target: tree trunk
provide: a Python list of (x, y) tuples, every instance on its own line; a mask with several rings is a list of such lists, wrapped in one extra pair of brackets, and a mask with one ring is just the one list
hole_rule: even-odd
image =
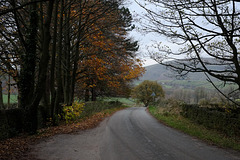
[(35, 128), (37, 128), (37, 118), (37, 106), (34, 106), (35, 108), (31, 105), (33, 101), (35, 78), (36, 60), (36, 53), (37, 39), (38, 21), (38, 17), (37, 8), (36, 4), (32, 4), (34, 5), (31, 5), (30, 14), (30, 21), (28, 32), (26, 39), (25, 54), (21, 55), (22, 62), (21, 65), (20, 75), (18, 83), (18, 103), (20, 108), (24, 109), (24, 130), (27, 132), (34, 132)]
[(57, 18), (58, 14), (58, 6), (59, 0), (56, 0), (54, 16), (54, 23), (53, 40), (52, 52), (51, 59), (50, 76), (50, 82), (51, 98), (51, 112), (50, 114), (53, 119), (54, 115), (54, 110), (56, 109), (54, 109), (56, 97), (55, 83), (54, 85), (55, 79), (55, 71), (56, 63), (55, 65), (56, 61), (56, 50), (57, 36), (57, 32), (58, 26), (57, 28), (58, 16)]
[[(61, 0), (60, 14), (59, 29), (58, 47), (58, 51), (57, 68), (56, 76), (57, 78), (57, 86), (56, 97), (54, 107), (54, 114), (57, 115), (58, 115), (60, 111), (60, 107), (61, 99), (63, 93), (62, 82), (62, 42), (63, 36), (62, 38), (63, 28), (63, 23), (64, 5), (64, 0)], [(57, 117), (55, 116), (53, 117), (52, 117), (55, 124), (56, 124), (57, 120)]]
[(8, 77), (8, 90), (7, 88), (8, 95), (8, 99), (7, 108), (10, 108), (10, 100), (11, 96), (10, 98), (11, 94), (11, 78), (9, 74)]
[(64, 73), (64, 104), (71, 105), (70, 99), (71, 91), (70, 93), (71, 83), (71, 77), (70, 73), (72, 70), (72, 68), (70, 64), (71, 58), (70, 60), (71, 55), (70, 48), (70, 22), (71, 6), (70, 2), (67, 9), (69, 9), (68, 10), (66, 14), (65, 21), (65, 33), (64, 38), (65, 36), (64, 51), (64, 55), (65, 59), (64, 60), (65, 64)]
[(4, 109), (3, 99), (2, 86), (2, 82), (0, 78), (0, 110), (3, 109)]
[(49, 72), (46, 76), (46, 80), (45, 84), (46, 82), (45, 87), (43, 92), (43, 96), (41, 100), (41, 104), (45, 107), (49, 107), (50, 105), (50, 85)]
[(89, 93), (89, 89), (86, 89), (85, 92), (85, 102), (88, 102), (90, 98)]
[(19, 103), (21, 108), (24, 108), (25, 112), (24, 119), (24, 128), (26, 132), (33, 133), (37, 132), (38, 126), (38, 119), (37, 117), (38, 113), (38, 109), (39, 103), (42, 97), (46, 87), (46, 78), (48, 66), (49, 56), (50, 32), (50, 26), (51, 22), (52, 12), (54, 1), (49, 1), (45, 22), (43, 27), (44, 33), (42, 48), (42, 53), (40, 58), (38, 76), (38, 80), (36, 84), (36, 88), (34, 91), (35, 85), (35, 77), (36, 59), (37, 55), (36, 51), (37, 41), (36, 43), (37, 35), (38, 21), (37, 8), (36, 4), (32, 4), (32, 10), (30, 16), (30, 26), (29, 37), (27, 37), (27, 45), (25, 57), (23, 57), (23, 63), (21, 69), (20, 82), (18, 83), (19, 91)]
[(92, 97), (92, 101), (96, 101), (97, 98), (96, 93), (94, 88), (91, 89)]
[(20, 67), (21, 67), (19, 80), (18, 83), (18, 101), (20, 108), (27, 109), (27, 108), (31, 103), (33, 97), (35, 78), (36, 58), (36, 47), (37, 43), (36, 41), (37, 37), (38, 21), (38, 17), (36, 4), (31, 5), (30, 18), (30, 23), (28, 32), (29, 32), (27, 37), (26, 38), (25, 54), (21, 55), (22, 62)]
[(70, 99), (72, 103), (74, 100), (75, 86), (77, 73), (78, 67), (78, 62), (80, 58), (80, 50), (79, 52), (80, 43), (82, 39), (82, 33), (83, 35), (82, 28), (82, 0), (79, 0), (80, 6), (80, 11), (78, 23), (79, 26), (78, 29), (77, 41), (75, 50), (74, 63), (72, 77), (71, 86), (71, 90), (70, 90), (71, 92)]
[(73, 102), (74, 100), (75, 87), (76, 79), (76, 74), (77, 76), (76, 72), (77, 74), (78, 64), (79, 56), (76, 52), (75, 56), (73, 70), (71, 81), (71, 85), (70, 88), (71, 86), (70, 91), (70, 101)]

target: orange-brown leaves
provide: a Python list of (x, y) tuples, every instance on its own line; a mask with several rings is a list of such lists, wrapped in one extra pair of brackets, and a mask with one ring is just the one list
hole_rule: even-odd
[[(95, 7), (91, 8), (92, 10), (96, 9), (96, 10), (95, 15), (89, 15), (90, 19), (94, 16), (99, 16), (96, 20), (90, 23), (87, 28), (89, 32), (84, 40), (81, 44), (81, 50), (84, 56), (84, 57), (79, 63), (79, 77), (78, 86), (80, 86), (80, 90), (87, 90), (91, 89), (106, 90), (110, 88), (110, 90), (116, 90), (124, 86), (131, 81), (141, 76), (144, 71), (141, 60), (135, 58), (134, 53), (137, 47), (134, 42), (127, 38), (127, 32), (124, 26), (124, 21), (121, 17), (120, 9), (106, 8), (103, 4), (99, 3)], [(88, 13), (88, 10), (84, 10), (83, 13)], [(97, 9), (101, 5), (101, 9), (99, 8)]]

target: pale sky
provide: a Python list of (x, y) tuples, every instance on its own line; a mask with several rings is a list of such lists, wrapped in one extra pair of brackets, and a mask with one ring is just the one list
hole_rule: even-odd
[[(167, 38), (157, 33), (149, 33), (147, 34), (140, 31), (138, 30), (141, 30), (141, 26), (138, 22), (138, 19), (144, 20), (144, 19), (140, 17), (145, 15), (143, 14), (147, 12), (133, 0), (126, 0), (130, 3), (126, 4), (126, 7), (128, 7), (133, 17), (134, 23), (136, 25), (136, 29), (133, 30), (130, 34), (131, 37), (133, 37), (133, 39), (139, 41), (139, 45), (140, 47), (138, 53), (139, 51), (139, 57), (145, 61), (144, 67), (145, 66), (151, 65), (153, 64), (157, 64), (157, 62), (151, 59), (150, 58), (148, 55), (147, 46), (149, 46), (150, 48), (150, 51), (157, 52), (159, 51), (154, 48), (155, 47), (151, 47), (153, 44), (160, 43), (161, 43), (162, 46), (167, 46), (173, 51), (177, 52), (177, 51), (179, 48), (180, 47), (175, 44), (171, 43)], [(156, 6), (152, 5), (147, 5), (148, 10), (150, 8), (153, 10), (157, 10)], [(142, 4), (145, 4), (145, 1), (147, 0), (136, 0)]]
[(149, 57), (147, 54), (147, 46), (148, 46), (154, 43), (153, 41), (160, 41), (160, 38), (152, 34), (146, 34), (139, 32), (137, 27), (140, 25), (137, 23), (137, 19), (141, 17), (137, 16), (138, 15), (143, 15), (144, 9), (143, 9), (133, 0), (128, 0), (130, 1), (127, 5), (132, 15), (134, 20), (134, 24), (136, 25), (136, 29), (133, 30), (130, 34), (130, 36), (134, 38), (134, 40), (140, 41), (139, 42), (139, 48), (140, 46), (138, 53), (139, 51), (139, 57), (145, 61), (144, 64), (144, 66), (152, 65), (153, 64), (157, 64), (157, 62), (149, 58)]

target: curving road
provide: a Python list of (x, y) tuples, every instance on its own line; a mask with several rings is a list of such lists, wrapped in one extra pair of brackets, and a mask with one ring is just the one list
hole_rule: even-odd
[(129, 108), (129, 109), (121, 111), (117, 113), (109, 119), (106, 128), (105, 134), (102, 142), (101, 155), (102, 160), (121, 160), (125, 159), (134, 160), (140, 159), (138, 160), (221, 160), (240, 159), (240, 154), (236, 155), (215, 147), (208, 145), (197, 140), (193, 138), (161, 124), (147, 113), (144, 108)]
[(99, 159), (104, 160), (240, 160), (240, 153), (238, 152), (225, 150), (212, 146), (206, 144), (192, 137), (165, 126), (160, 123), (145, 111), (146, 108), (141, 107), (139, 108), (130, 108), (118, 112), (108, 119), (102, 122), (100, 126), (94, 129), (82, 132), (72, 135), (59, 135), (52, 138), (33, 147), (35, 151), (33, 154), (37, 159), (46, 159), (50, 160), (57, 159), (95, 160)]

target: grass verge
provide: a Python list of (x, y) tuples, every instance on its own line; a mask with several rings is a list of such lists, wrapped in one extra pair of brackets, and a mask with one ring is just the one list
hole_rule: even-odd
[(157, 119), (168, 126), (179, 130), (187, 134), (195, 137), (209, 143), (210, 144), (216, 145), (220, 147), (227, 148), (229, 148), (240, 151), (240, 138), (238, 137), (228, 137), (223, 134), (218, 132), (214, 130), (208, 129), (203, 126), (197, 124), (179, 115), (177, 115), (162, 113), (158, 112), (157, 107), (149, 107), (149, 112)]

